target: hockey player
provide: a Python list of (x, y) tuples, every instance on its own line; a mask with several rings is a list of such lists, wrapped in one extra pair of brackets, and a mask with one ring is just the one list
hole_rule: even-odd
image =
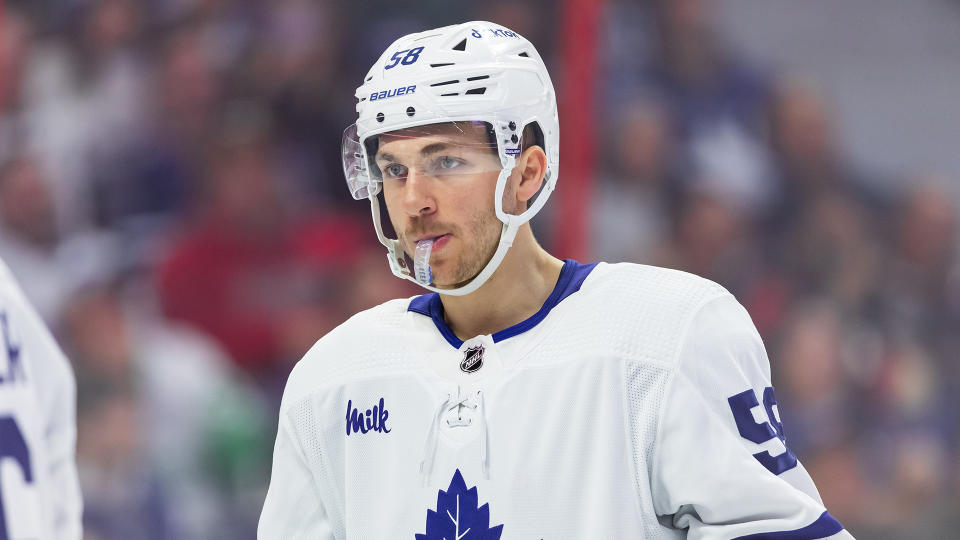
[[(357, 315), (321, 339), (294, 368), (283, 397), (270, 486), (259, 524), (260, 539), (421, 539), (822, 538), (851, 538), (826, 510), (807, 472), (786, 446), (763, 345), (746, 311), (719, 285), (683, 272), (631, 264), (583, 264), (555, 259), (538, 245), (527, 222), (544, 206), (557, 181), (559, 128), (553, 86), (539, 54), (525, 38), (494, 23), (472, 22), (400, 37), (376, 62), (357, 91), (359, 119), (344, 134), (344, 170), (354, 198), (369, 198), (378, 239), (387, 247), (391, 271), (432, 291), (411, 299), (394, 300)], [(380, 218), (385, 207), (393, 233)]]
[(75, 406), (75, 380), (68, 362), (37, 313), (29, 304), (5, 264), (0, 260), (0, 540), (39, 539), (80, 539), (82, 534), (81, 519), (82, 504), (75, 462), (76, 419)]

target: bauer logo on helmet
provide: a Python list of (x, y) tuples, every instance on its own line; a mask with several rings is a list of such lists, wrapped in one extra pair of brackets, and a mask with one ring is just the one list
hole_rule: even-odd
[(402, 95), (414, 93), (416, 89), (416, 85), (409, 85), (411, 86), (400, 87), (382, 91), (371, 93), (369, 97), (369, 101), (381, 100)]

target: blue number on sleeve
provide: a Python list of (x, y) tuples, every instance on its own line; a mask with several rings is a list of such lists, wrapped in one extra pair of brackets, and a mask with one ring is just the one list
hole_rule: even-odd
[[(30, 463), (28, 448), (19, 428), (12, 417), (0, 417), (0, 462), (6, 457), (11, 457), (20, 467), (27, 483), (33, 483), (33, 475)], [(0, 540), (8, 540), (9, 536), (5, 519), (2, 493), (0, 493)]]
[(770, 423), (778, 436), (785, 445), (786, 439), (782, 422), (779, 420), (774, 412), (773, 407), (778, 404), (775, 397), (773, 387), (766, 387), (764, 391), (763, 400), (764, 406)]
[(727, 398), (739, 432), (742, 437), (757, 444), (761, 444), (778, 437), (784, 445), (785, 451), (777, 456), (773, 456), (767, 451), (752, 454), (763, 466), (775, 474), (780, 474), (795, 467), (797, 463), (797, 458), (786, 445), (786, 441), (782, 424), (776, 417), (772, 407), (777, 404), (772, 387), (767, 387), (764, 391), (764, 406), (769, 422), (756, 423), (751, 410), (759, 405), (756, 393), (751, 389)]

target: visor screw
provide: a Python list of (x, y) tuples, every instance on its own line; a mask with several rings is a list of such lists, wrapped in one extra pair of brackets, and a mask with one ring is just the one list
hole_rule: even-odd
[(414, 107), (411, 106), (406, 109), (406, 113), (408, 117), (412, 117), (415, 115), (415, 111), (416, 112)]
[(509, 121), (508, 127), (511, 131), (515, 131), (517, 127), (515, 122), (511, 121), (510, 123)]
[(511, 137), (511, 141), (512, 143), (516, 143), (518, 142), (518, 138), (516, 134), (513, 134)]
[(376, 118), (378, 122), (383, 122), (385, 118), (384, 113), (380, 112), (378, 114), (377, 112)]

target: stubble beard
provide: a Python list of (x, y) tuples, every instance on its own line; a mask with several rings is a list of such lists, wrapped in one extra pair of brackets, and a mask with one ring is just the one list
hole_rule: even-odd
[[(498, 246), (502, 227), (502, 223), (491, 214), (479, 214), (462, 228), (445, 225), (443, 228), (450, 230), (459, 242), (462, 250), (457, 256), (453, 273), (450, 277), (434, 283), (439, 288), (453, 289), (461, 287), (478, 275), (492, 258)], [(401, 240), (404, 245), (408, 245), (407, 238), (411, 236), (416, 237), (422, 229), (421, 227), (412, 227), (402, 236)], [(464, 236), (463, 231), (468, 231), (468, 237)]]
[(453, 284), (443, 286), (451, 288), (460, 288), (477, 276), (486, 266), (492, 258), (498, 246), (503, 223), (490, 214), (479, 214), (468, 226), (472, 238), (463, 243), (463, 251), (459, 257), (454, 275)]

